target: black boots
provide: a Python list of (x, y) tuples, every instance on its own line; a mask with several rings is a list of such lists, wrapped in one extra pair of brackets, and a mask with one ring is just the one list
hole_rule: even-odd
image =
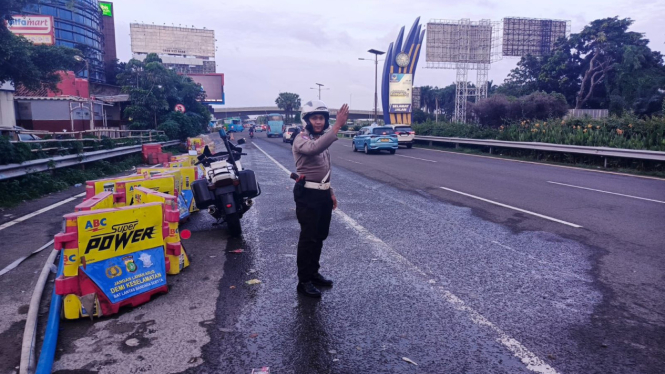
[(321, 292), (314, 286), (313, 282), (309, 281), (310, 282), (299, 282), (297, 287), (297, 291), (305, 296), (315, 298), (321, 298)]
[(317, 287), (333, 287), (333, 281), (328, 279), (317, 273), (311, 281), (305, 282), (299, 282), (297, 287), (297, 291), (302, 294), (309, 297), (317, 298), (321, 298), (321, 293)]
[(333, 281), (325, 278), (325, 277), (318, 273), (317, 273), (312, 280), (312, 282), (315, 286), (324, 287), (332, 287), (333, 285)]

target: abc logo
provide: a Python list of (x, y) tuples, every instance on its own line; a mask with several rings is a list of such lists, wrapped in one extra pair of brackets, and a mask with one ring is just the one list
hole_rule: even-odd
[(106, 218), (102, 218), (101, 220), (96, 220), (98, 219), (86, 221), (85, 230), (91, 230), (95, 231), (99, 230), (107, 225), (106, 220)]

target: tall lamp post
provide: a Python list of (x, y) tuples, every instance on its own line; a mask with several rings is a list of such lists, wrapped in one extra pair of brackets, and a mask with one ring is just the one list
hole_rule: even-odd
[[(321, 93), (322, 87), (325, 85), (318, 83), (314, 83), (319, 86), (318, 87), (318, 88), (309, 88), (312, 89), (316, 90), (318, 89), (318, 99), (321, 100)], [(329, 88), (323, 88), (323, 90), (329, 90)]]
[[(79, 62), (84, 61), (86, 65), (86, 71), (88, 79), (88, 82), (90, 82), (90, 74), (89, 63), (87, 59), (79, 55), (75, 55), (74, 59)], [(93, 101), (90, 97), (90, 130), (94, 130), (95, 127), (94, 122), (94, 116)]]
[[(385, 54), (385, 52), (373, 49), (367, 51), (375, 55), (374, 63), (375, 61), (375, 84), (374, 117), (374, 122), (377, 123), (378, 119), (378, 61), (379, 63), (378, 56)], [(372, 61), (371, 59), (359, 58), (359, 60), (365, 60)]]

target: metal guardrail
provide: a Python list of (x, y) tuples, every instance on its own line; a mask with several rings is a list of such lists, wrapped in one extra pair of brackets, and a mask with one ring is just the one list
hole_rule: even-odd
[[(413, 139), (418, 142), (423, 142), (431, 144), (436, 143), (444, 143), (461, 144), (478, 145), (490, 147), (490, 154), (493, 147), (504, 148), (512, 148), (536, 150), (554, 152), (572, 153), (608, 157), (630, 158), (637, 159), (659, 161), (665, 161), (665, 152), (617, 148), (605, 147), (595, 147), (532, 142), (521, 142), (505, 141), (489, 139), (475, 139), (448, 137), (426, 136), (418, 135)], [(346, 137), (351, 137), (357, 133), (353, 131), (348, 131), (339, 133)]]
[[(40, 172), (54, 169), (73, 166), (81, 164), (129, 154), (142, 151), (142, 145), (120, 147), (109, 150), (103, 150), (83, 153), (76, 155), (70, 155), (27, 161), (21, 164), (9, 164), (0, 166), (0, 180), (8, 179), (36, 172)], [(180, 141), (175, 140), (159, 143), (163, 146), (178, 145)]]

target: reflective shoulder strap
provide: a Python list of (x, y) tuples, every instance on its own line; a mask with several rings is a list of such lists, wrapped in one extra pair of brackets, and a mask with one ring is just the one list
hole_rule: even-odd
[(325, 176), (321, 182), (322, 183), (326, 183), (330, 176), (331, 172), (330, 168), (328, 172)]

